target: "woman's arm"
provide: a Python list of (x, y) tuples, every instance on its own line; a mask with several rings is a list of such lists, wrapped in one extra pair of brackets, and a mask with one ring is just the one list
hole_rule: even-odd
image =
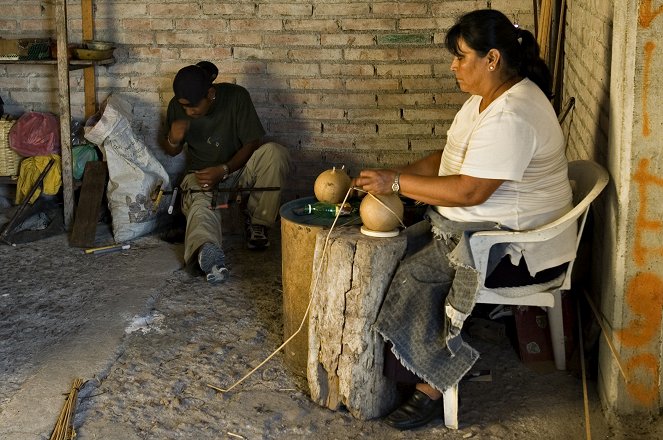
[(466, 175), (438, 176), (439, 167), (442, 152), (438, 151), (412, 164), (396, 169), (374, 169), (362, 170), (358, 177), (354, 179), (354, 184), (366, 191), (376, 194), (387, 194), (392, 193), (392, 186), (398, 173), (399, 175), (400, 194), (418, 201), (433, 205), (453, 207), (478, 205), (486, 201), (498, 187), (502, 184), (503, 180), (478, 178)]

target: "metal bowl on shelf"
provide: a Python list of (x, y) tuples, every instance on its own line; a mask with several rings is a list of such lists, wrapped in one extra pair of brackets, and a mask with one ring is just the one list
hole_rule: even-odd
[(108, 59), (112, 57), (114, 49), (112, 48), (104, 50), (99, 50), (84, 48), (73, 48), (72, 50), (75, 59), (96, 61), (101, 60)]
[(102, 41), (94, 40), (84, 40), (82, 46), (83, 48), (88, 49), (103, 51), (107, 50), (114, 49), (114, 43)]

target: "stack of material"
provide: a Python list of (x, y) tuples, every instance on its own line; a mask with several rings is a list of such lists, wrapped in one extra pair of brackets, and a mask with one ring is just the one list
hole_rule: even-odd
[(9, 132), (16, 121), (10, 119), (9, 115), (2, 115), (0, 118), (0, 176), (15, 176), (18, 174), (20, 162), (22, 157), (9, 147)]
[(76, 434), (73, 427), (73, 421), (78, 393), (83, 383), (83, 379), (74, 379), (70, 392), (65, 395), (65, 402), (63, 406), (50, 439), (51, 440), (70, 440), (75, 438)]

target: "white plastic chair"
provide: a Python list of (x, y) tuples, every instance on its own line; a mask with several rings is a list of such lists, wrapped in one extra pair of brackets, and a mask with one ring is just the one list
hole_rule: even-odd
[[(477, 269), (481, 276), (481, 280), (485, 283), (489, 252), (492, 246), (499, 243), (513, 243), (536, 242), (545, 247), (545, 242), (577, 224), (576, 252), (578, 247), (591, 204), (607, 185), (609, 178), (607, 171), (593, 160), (577, 160), (569, 163), (569, 175), (574, 195), (574, 208), (560, 219), (532, 230), (515, 232), (511, 231), (479, 231), (470, 236), (470, 245)], [(565, 272), (552, 283), (540, 284), (541, 288), (539, 292), (517, 297), (500, 295), (501, 288), (490, 289), (481, 285), (476, 303), (503, 304), (546, 307), (547, 311), (556, 368), (562, 370), (566, 368), (562, 310), (561, 303), (561, 291), (570, 289), (572, 268), (574, 261), (570, 261)], [(445, 425), (452, 429), (458, 429), (458, 383), (443, 393)]]

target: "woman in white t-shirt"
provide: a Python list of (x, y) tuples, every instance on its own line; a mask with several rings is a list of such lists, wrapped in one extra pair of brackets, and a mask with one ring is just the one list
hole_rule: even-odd
[[(416, 390), (411, 398), (387, 417), (386, 422), (400, 430), (420, 427), (441, 414), (441, 391), (458, 382), (474, 363), (479, 355), (460, 339), (460, 326), (471, 310), (449, 303), (455, 289), (461, 303), (474, 286), (459, 285), (459, 268), (447, 255), (457, 247), (463, 232), (491, 227), (516, 230), (530, 229), (552, 221), (570, 210), (572, 195), (568, 177), (563, 134), (549, 100), (551, 96), (549, 71), (539, 56), (538, 45), (530, 32), (513, 25), (505, 15), (495, 10), (479, 10), (463, 15), (447, 33), (446, 46), (454, 56), (451, 67), (461, 90), (472, 95), (458, 112), (449, 130), (445, 148), (411, 164), (397, 169), (369, 169), (361, 171), (353, 184), (372, 194), (387, 194), (396, 190), (404, 196), (430, 205), (427, 215), (434, 238), (422, 249), (405, 258), (397, 270), (376, 323), (376, 329), (390, 345), (392, 353), (417, 379)], [(574, 230), (554, 243), (558, 258), (550, 259), (550, 252), (533, 245), (516, 245), (503, 249), (499, 257), (509, 258), (513, 265), (525, 264), (531, 276), (572, 259), (575, 252)]]

